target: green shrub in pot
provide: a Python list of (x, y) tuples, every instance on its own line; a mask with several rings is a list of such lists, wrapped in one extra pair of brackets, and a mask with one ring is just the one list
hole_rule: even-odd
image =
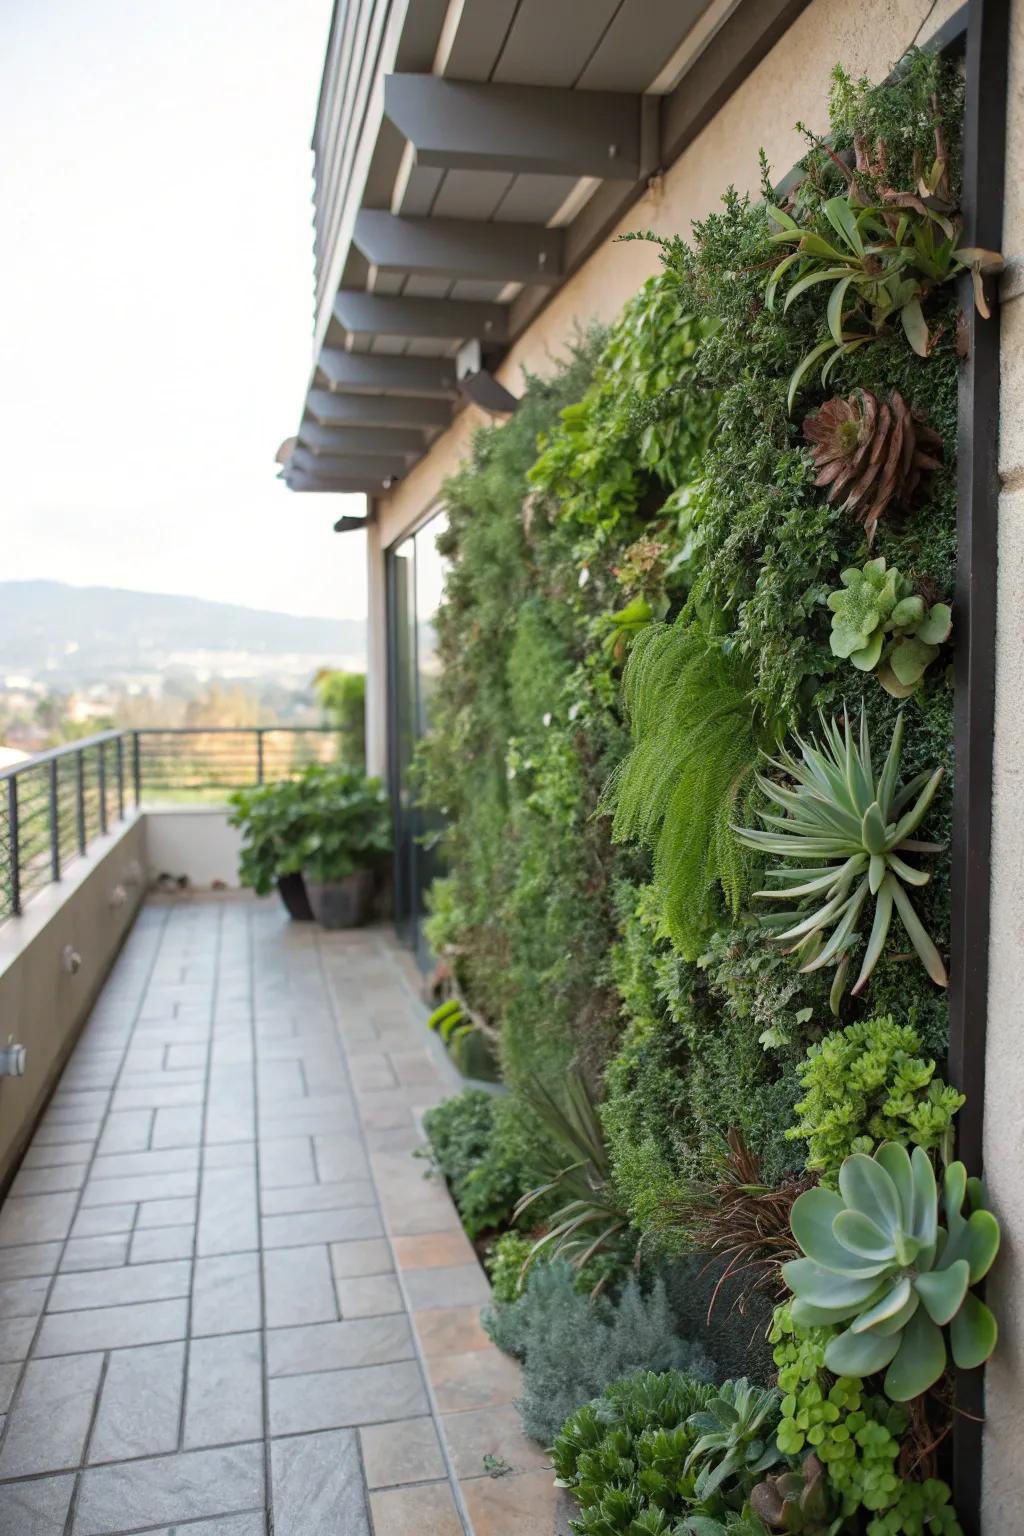
[(243, 830), (240, 881), (262, 896), (278, 886), (292, 915), (312, 917), (305, 886), (312, 886), (320, 899), (330, 901), (333, 890), (344, 885), (342, 903), (354, 911), (354, 922), (362, 921), (368, 911), (375, 877), (385, 862), (390, 843), (390, 814), (381, 784), (353, 768), (313, 764), (294, 777), (236, 792), (229, 797), (233, 809), (231, 824)]
[(314, 914), (325, 928), (348, 928), (365, 921), (370, 911), (376, 878), (383, 871), (391, 844), (390, 806), (380, 781), (354, 769), (317, 766), (306, 770), (302, 780), (308, 799), (302, 822), (299, 850), (300, 864)]
[(300, 848), (309, 793), (301, 778), (280, 780), (233, 792), (228, 798), (232, 809), (230, 824), (243, 832), (239, 866), (240, 883), (261, 895), (268, 895), (276, 886), (290, 915), (297, 920), (312, 920), (312, 915), (301, 871)]

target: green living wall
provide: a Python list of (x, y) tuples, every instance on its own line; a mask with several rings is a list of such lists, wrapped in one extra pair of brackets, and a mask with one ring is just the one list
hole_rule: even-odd
[[(581, 1531), (907, 1531), (958, 1530), (939, 1471), (953, 1410), (947, 1347), (959, 1365), (984, 1360), (995, 1326), (971, 1287), (991, 1262), (999, 1230), (950, 1154), (958, 1096), (944, 1084), (952, 746), (951, 601), (954, 563), (958, 328), (953, 276), (973, 266), (979, 288), (995, 256), (957, 245), (959, 81), (952, 68), (915, 53), (896, 82), (876, 88), (835, 73), (829, 141), (811, 140), (799, 175), (756, 200), (730, 192), (687, 241), (662, 242), (663, 267), (609, 330), (582, 336), (551, 379), (529, 378), (516, 416), (482, 432), (447, 489), (449, 574), (438, 626), (443, 671), (433, 732), (420, 757), (421, 796), (444, 816), (447, 875), (432, 888), (430, 930), (447, 1002), (433, 1021), (451, 1045), (481, 1039), (509, 1090), (500, 1098), (472, 1091), (435, 1111), (428, 1124), (436, 1158), (493, 1270), (493, 1337), (526, 1363), (525, 1426), (555, 1448), (556, 1469), (581, 1502)], [(630, 1470), (625, 1437), (605, 1456), (608, 1423), (640, 1436), (679, 1432), (658, 1478)], [(700, 1436), (708, 1412), (725, 1438), (714, 1457)]]

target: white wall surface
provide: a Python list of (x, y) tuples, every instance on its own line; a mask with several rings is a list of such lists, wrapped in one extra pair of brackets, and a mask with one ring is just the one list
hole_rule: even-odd
[(228, 826), (228, 808), (203, 806), (145, 810), (147, 874), (151, 883), (163, 875), (186, 876), (190, 885), (204, 890), (218, 884), (237, 888), (241, 835), (240, 830)]

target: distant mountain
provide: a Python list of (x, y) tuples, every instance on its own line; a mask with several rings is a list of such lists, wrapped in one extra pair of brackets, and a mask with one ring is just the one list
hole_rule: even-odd
[(178, 657), (221, 652), (249, 656), (257, 670), (277, 656), (296, 655), (318, 658), (325, 666), (363, 657), (365, 650), (364, 621), (303, 617), (192, 598), (101, 587), (78, 587), (58, 582), (40, 581), (0, 581), (0, 675), (26, 672), (99, 678), (168, 668)]

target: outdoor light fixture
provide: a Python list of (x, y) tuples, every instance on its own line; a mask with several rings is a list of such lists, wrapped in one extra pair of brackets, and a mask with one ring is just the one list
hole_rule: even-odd
[(469, 340), (461, 347), (456, 357), (456, 378), (460, 392), (470, 401), (491, 414), (498, 415), (508, 415), (515, 412), (519, 403), (518, 399), (502, 386), (492, 373), (483, 366), (482, 348), (479, 340)]

